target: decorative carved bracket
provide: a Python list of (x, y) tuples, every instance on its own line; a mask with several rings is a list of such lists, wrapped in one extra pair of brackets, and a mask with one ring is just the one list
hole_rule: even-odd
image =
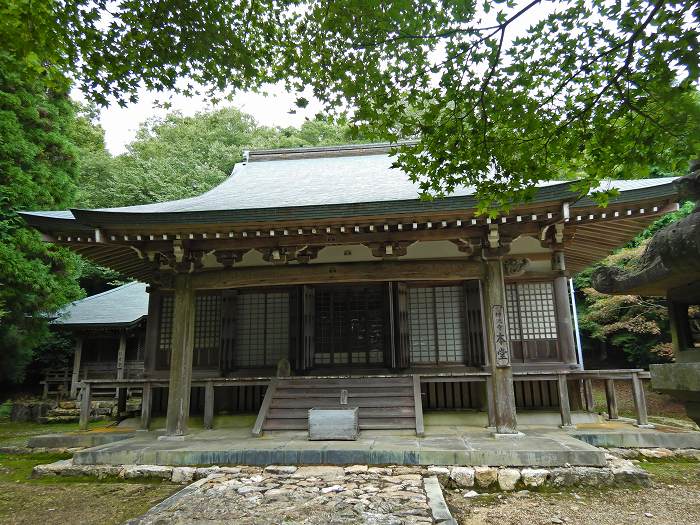
[(178, 273), (190, 273), (203, 267), (202, 259), (207, 252), (204, 250), (191, 250), (183, 247), (180, 241), (173, 242), (173, 250), (169, 252), (159, 252), (153, 256), (154, 263), (159, 268), (164, 265), (174, 270)]
[(452, 239), (449, 241), (456, 245), (459, 251), (469, 256), (474, 255), (482, 246), (481, 239), (477, 238), (473, 239), (467, 239), (462, 238), (458, 239)]
[(490, 258), (502, 256), (509, 253), (512, 240), (511, 235), (506, 235), (500, 231), (498, 225), (494, 224), (490, 224), (488, 233), (483, 244), (482, 255), (486, 258)]
[(260, 248), (259, 251), (261, 252), (263, 260), (275, 264), (284, 264), (290, 260), (294, 260), (296, 257), (294, 248), (278, 247), (271, 248)]
[(309, 261), (317, 258), (320, 251), (324, 246), (306, 246), (301, 249), (295, 252), (294, 259), (303, 264), (308, 263)]
[(408, 246), (410, 246), (415, 241), (392, 241), (394, 242), (374, 243), (368, 243), (366, 246), (371, 249), (372, 256), (384, 259), (389, 258), (397, 258), (406, 255)]
[(504, 272), (506, 276), (514, 276), (523, 274), (527, 268), (530, 263), (529, 259), (525, 258), (508, 258), (503, 261)]
[(552, 248), (563, 245), (565, 238), (565, 223), (561, 222), (560, 223), (550, 224), (542, 228), (540, 232), (540, 242), (543, 247)]
[(216, 259), (218, 263), (224, 266), (224, 268), (230, 268), (236, 263), (240, 262), (245, 254), (249, 250), (216, 250), (214, 253)]

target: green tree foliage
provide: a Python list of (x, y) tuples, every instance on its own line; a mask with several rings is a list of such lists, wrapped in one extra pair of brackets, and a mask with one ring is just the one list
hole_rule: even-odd
[[(579, 306), (579, 326), (584, 335), (594, 340), (607, 342), (612, 351), (621, 352), (631, 365), (645, 367), (652, 363), (667, 362), (673, 359), (666, 300), (662, 298), (654, 298), (631, 295), (608, 295), (599, 293), (591, 287), (590, 276), (596, 266), (587, 269), (577, 275), (575, 279), (576, 288), (582, 292), (584, 300)], [(657, 220), (632, 241), (629, 245), (599, 263), (608, 266), (617, 266), (625, 270), (634, 270), (647, 244), (655, 232), (689, 214), (694, 207), (694, 203), (686, 202), (678, 211), (670, 213)]]
[(69, 301), (79, 297), (82, 293), (76, 282), (79, 265), (78, 258), (66, 250), (43, 243), (38, 233), (27, 228), (16, 212), (20, 210), (65, 208), (70, 204), (75, 191), (74, 180), (76, 173), (75, 150), (68, 137), (73, 117), (73, 106), (65, 92), (47, 88), (43, 78), (5, 53), (0, 53), (0, 169), (0, 302), (4, 314), (0, 318), (0, 380), (18, 381), (22, 379), (25, 365), (31, 360), (33, 347), (45, 338), (47, 331), (46, 315)]
[[(173, 112), (164, 117), (149, 120), (140, 127), (134, 141), (128, 145), (126, 153), (112, 158), (106, 151), (103, 140), (91, 140), (81, 145), (80, 182), (78, 205), (85, 207), (114, 207), (164, 201), (198, 195), (220, 183), (231, 174), (234, 165), (243, 159), (242, 153), (245, 149), (291, 147), (348, 143), (360, 139), (344, 121), (337, 123), (321, 116), (305, 121), (301, 127), (275, 128), (258, 126), (252, 117), (234, 108), (225, 108), (188, 116)], [(95, 134), (103, 138), (103, 130), (92, 123), (92, 131), (84, 133), (87, 138)], [(85, 113), (81, 118), (83, 126), (88, 126), (90, 115)]]
[[(600, 179), (646, 176), (650, 164), (670, 170), (700, 152), (700, 115), (696, 92), (700, 71), (698, 33), (700, 9), (696, 0), (631, 0), (625, 3), (609, 0), (444, 2), (404, 0), (362, 3), (355, 0), (269, 0), (246, 2), (195, 0), (150, 2), (133, 0), (115, 3), (87, 0), (17, 0), (0, 6), (0, 34), (7, 38), (2, 45), (37, 68), (45, 68), (49, 79), (70, 75), (87, 95), (103, 105), (113, 96), (122, 104), (135, 100), (138, 87), (192, 93), (201, 85), (230, 93), (284, 78), (299, 93), (310, 91), (331, 110), (348, 111), (354, 121), (379, 138), (417, 137), (418, 145), (402, 147), (399, 163), (420, 182), (425, 194), (447, 194), (458, 184), (474, 184), (484, 213), (532, 196), (536, 182), (576, 176), (582, 193), (598, 186)], [(308, 102), (300, 93), (297, 105), (304, 107)], [(597, 195), (603, 203), (608, 192)]]

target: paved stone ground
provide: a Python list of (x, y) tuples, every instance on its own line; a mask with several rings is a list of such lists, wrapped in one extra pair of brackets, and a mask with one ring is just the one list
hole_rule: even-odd
[(433, 522), (421, 476), (409, 467), (386, 468), (357, 465), (348, 467), (324, 466), (295, 467), (291, 466), (275, 466), (264, 469), (243, 467), (239, 473), (213, 474), (195, 483), (130, 523), (136, 525), (235, 523), (239, 525), (254, 524), (302, 524), (309, 525), (346, 524), (407, 525)]

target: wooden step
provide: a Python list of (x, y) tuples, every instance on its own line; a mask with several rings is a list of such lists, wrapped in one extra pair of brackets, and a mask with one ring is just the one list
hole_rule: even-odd
[(384, 408), (407, 406), (414, 407), (414, 402), (413, 398), (404, 397), (370, 398), (355, 398), (349, 397), (346, 405), (340, 405), (338, 398), (319, 398), (313, 397), (295, 399), (293, 398), (283, 398), (279, 399), (275, 397), (272, 401), (270, 408), (328, 408), (335, 407), (339, 408), (348, 407), (386, 407)]
[[(308, 430), (308, 410), (314, 408), (358, 408), (360, 430), (398, 429), (416, 429), (416, 401), (413, 376), (399, 377), (322, 378), (306, 377), (282, 378), (276, 380), (276, 387), (272, 388), (270, 397), (263, 403), (253, 435), (259, 435), (259, 431)], [(340, 405), (340, 395), (342, 390), (347, 391), (347, 404)]]
[(337, 388), (360, 387), (381, 387), (412, 386), (412, 381), (411, 377), (377, 377), (375, 378), (328, 378), (293, 378), (289, 379), (285, 378), (278, 380), (278, 388)]
[[(412, 405), (411, 407), (378, 408), (368, 407), (359, 409), (359, 415), (360, 419), (390, 416), (393, 417), (415, 417), (415, 410)], [(268, 412), (267, 418), (284, 419), (307, 418), (309, 409), (305, 408), (297, 408), (293, 409), (287, 408), (271, 408)]]
[[(381, 430), (404, 429), (415, 429), (415, 418), (387, 418), (366, 419), (359, 422), (360, 430)], [(308, 420), (304, 418), (300, 419), (266, 419), (262, 429), (268, 431), (273, 430), (308, 430)]]
[(287, 397), (291, 398), (320, 397), (339, 398), (341, 390), (346, 390), (349, 397), (375, 397), (379, 396), (386, 397), (409, 397), (413, 395), (413, 387), (407, 387), (376, 388), (354, 387), (341, 388), (337, 387), (331, 388), (300, 388), (296, 389), (292, 388), (278, 388), (275, 393), (275, 398), (282, 398)]

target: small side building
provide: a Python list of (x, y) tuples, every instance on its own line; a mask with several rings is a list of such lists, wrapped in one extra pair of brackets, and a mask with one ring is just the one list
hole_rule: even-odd
[[(143, 377), (146, 321), (149, 297), (146, 284), (139, 282), (134, 282), (76, 301), (65, 307), (51, 323), (54, 329), (68, 331), (74, 336), (76, 343), (72, 367), (64, 370), (54, 370), (47, 373), (44, 384), (45, 396), (52, 385), (65, 384), (70, 385), (70, 398), (75, 398), (81, 381), (91, 379), (139, 379)], [(126, 393), (125, 389), (117, 389), (117, 396), (123, 392), (122, 398)]]

